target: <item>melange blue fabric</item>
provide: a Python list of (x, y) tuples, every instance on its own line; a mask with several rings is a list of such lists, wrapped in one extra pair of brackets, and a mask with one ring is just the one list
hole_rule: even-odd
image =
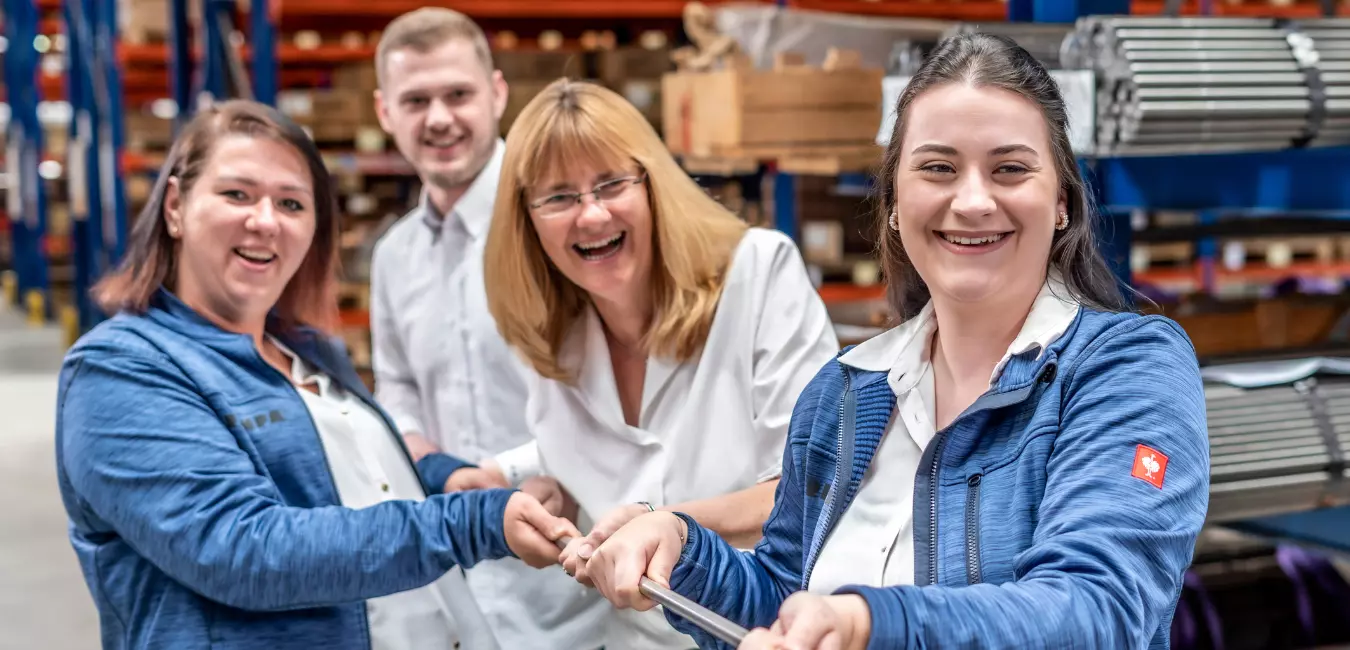
[[(1012, 357), (994, 387), (933, 438), (925, 450), (917, 476), (894, 479), (914, 482), (915, 585), (880, 588), (849, 585), (838, 592), (862, 595), (872, 612), (869, 650), (916, 648), (1168, 648), (1170, 624), (1208, 504), (1209, 456), (1205, 403), (1197, 360), (1189, 338), (1175, 322), (1162, 317), (1083, 310), (1062, 337), (1047, 348)], [(689, 537), (671, 579), (672, 588), (748, 628), (772, 625), (786, 596), (805, 588), (822, 543), (852, 499), (888, 425), (897, 401), (883, 373), (852, 369), (833, 360), (808, 385), (795, 407), (774, 507), (753, 554), (737, 551), (688, 517)], [(1141, 444), (1167, 457), (1161, 488), (1133, 474)], [(666, 613), (671, 623), (706, 647), (726, 647), (678, 616)]]
[[(455, 567), (510, 556), (502, 525), (509, 489), (433, 495), (422, 501), (391, 501), (360, 510), (342, 508), (317, 431), (300, 396), (286, 378), (264, 362), (250, 337), (218, 329), (163, 289), (145, 315), (116, 315), (83, 337), (68, 354), (60, 374), (56, 440), (58, 479), (70, 523), (71, 540), (100, 616), (104, 649), (365, 649), (371, 647), (364, 600), (427, 585)], [(308, 329), (271, 330), (285, 345), (371, 406), (375, 406), (340, 345)], [(447, 457), (436, 460), (441, 473), (462, 463)]]

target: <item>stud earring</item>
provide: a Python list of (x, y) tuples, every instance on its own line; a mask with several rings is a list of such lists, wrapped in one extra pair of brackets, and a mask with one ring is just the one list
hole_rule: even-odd
[(898, 224), (896, 214), (894, 211), (888, 216), (888, 224), (891, 229), (898, 231)]
[(1069, 223), (1069, 217), (1067, 211), (1063, 211), (1065, 212), (1061, 212), (1060, 218), (1056, 225), (1056, 230), (1064, 230), (1068, 227)]

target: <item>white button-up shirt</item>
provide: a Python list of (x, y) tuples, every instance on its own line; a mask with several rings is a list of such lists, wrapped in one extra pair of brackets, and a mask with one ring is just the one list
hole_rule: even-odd
[[(802, 389), (840, 349), (823, 302), (809, 279), (797, 247), (781, 232), (750, 228), (736, 250), (714, 321), (699, 359), (680, 364), (657, 357), (648, 358), (638, 426), (629, 426), (624, 419), (601, 320), (589, 309), (564, 340), (560, 361), (578, 375), (575, 386), (533, 375), (526, 417), (538, 443), (497, 457), (516, 480), (543, 472), (560, 480), (590, 517), (598, 517), (621, 505), (645, 500), (659, 507), (728, 494), (779, 476), (792, 409)], [(620, 649), (694, 648), (694, 639), (675, 631), (657, 609), (642, 613), (631, 610), (613, 611), (606, 627), (605, 647)]]
[[(531, 437), (523, 415), (526, 392), (525, 366), (504, 342), (489, 311), (484, 286), (483, 252), (492, 215), (505, 145), (499, 140), (490, 161), (447, 216), (437, 214), (424, 195), (421, 206), (394, 224), (376, 245), (372, 261), (371, 325), (376, 398), (404, 433), (420, 432), (447, 452), (465, 459), (477, 459), (528, 443)], [(582, 587), (559, 569), (537, 570), (514, 558), (482, 562), (467, 572), (472, 592), (503, 648), (574, 650), (599, 647), (593, 631), (608, 605), (593, 591)]]
[[(913, 508), (914, 480), (923, 451), (935, 434), (935, 407), (931, 344), (938, 325), (930, 302), (916, 317), (856, 347), (840, 358), (840, 363), (865, 371), (888, 372), (888, 384), (897, 397), (897, 407), (854, 499), (822, 547), (811, 576), (807, 591), (827, 595), (846, 585), (888, 586), (914, 584)], [(1014, 356), (1038, 349), (1042, 352), (1066, 331), (1078, 314), (1079, 305), (1070, 299), (1067, 289), (1055, 278), (1043, 285), (1022, 328), (990, 376), (990, 388), (994, 387), (1006, 363)]]
[[(337, 387), (327, 375), (311, 367), (274, 338), (273, 342), (292, 360), (291, 380), (299, 386), (313, 386), (317, 393), (304, 389), (298, 390), (315, 424), (342, 506), (358, 510), (391, 500), (423, 501), (425, 496), (415, 467), (409, 462), (396, 439), (397, 432), (389, 431), (384, 421), (360, 399)], [(492, 641), (486, 624), (469, 594), (463, 571), (457, 567), (430, 585), (365, 601), (372, 650), (446, 650), (461, 642), (465, 648), (481, 647)]]

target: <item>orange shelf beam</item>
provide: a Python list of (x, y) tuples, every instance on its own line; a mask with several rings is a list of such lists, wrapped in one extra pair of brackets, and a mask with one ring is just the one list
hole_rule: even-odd
[[(1211, 3), (1213, 16), (1268, 18), (1321, 18), (1322, 14), (1319, 2), (1297, 2), (1288, 6), (1276, 6), (1263, 2), (1256, 2), (1237, 4), (1216, 1)], [(1131, 13), (1135, 15), (1160, 15), (1164, 8), (1164, 0), (1133, 0), (1131, 4)], [(1199, 3), (1194, 0), (1190, 0), (1182, 5), (1181, 11), (1182, 15), (1199, 15), (1200, 10)], [(1344, 16), (1350, 15), (1345, 5), (1340, 3), (1337, 8), (1337, 15)]]
[[(375, 46), (365, 46), (352, 48), (339, 46), (323, 46), (313, 49), (306, 49), (284, 43), (278, 45), (276, 50), (278, 61), (284, 65), (323, 64), (338, 64), (373, 60), (375, 53)], [(166, 44), (136, 44), (122, 43), (119, 47), (119, 58), (124, 65), (163, 66), (168, 64), (169, 52)], [(246, 61), (251, 59), (251, 48), (245, 47), (240, 48), (241, 57)], [(194, 57), (199, 60), (201, 55), (194, 52)]]
[[(1267, 265), (1255, 264), (1237, 270), (1215, 267), (1214, 278), (1216, 282), (1251, 282), (1276, 281), (1292, 277), (1350, 277), (1350, 263), (1330, 263), (1304, 262), (1282, 267), (1271, 267)], [(1161, 284), (1171, 284), (1183, 282), (1192, 282), (1198, 285), (1202, 284), (1204, 275), (1202, 267), (1198, 263), (1193, 266), (1145, 271), (1131, 274), (1135, 283)]]
[(817, 290), (825, 303), (857, 302), (883, 299), (885, 295), (885, 284), (880, 284), (865, 286), (856, 285), (845, 283), (825, 283)]
[[(282, 21), (287, 16), (394, 16), (425, 6), (440, 6), (454, 9), (474, 18), (512, 18), (535, 19), (582, 18), (681, 18), (687, 0), (381, 0), (374, 2), (367, 0), (285, 0), (282, 9)], [(714, 0), (711, 5), (725, 0)]]
[(790, 0), (789, 5), (798, 9), (875, 16), (977, 21), (1002, 21), (1007, 19), (1007, 4), (996, 0), (972, 0), (939, 2), (916, 0)]

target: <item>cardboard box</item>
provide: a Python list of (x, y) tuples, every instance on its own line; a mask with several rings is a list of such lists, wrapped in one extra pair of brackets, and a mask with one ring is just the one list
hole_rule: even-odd
[(861, 68), (825, 69), (803, 66), (789, 66), (768, 70), (735, 67), (705, 72), (674, 72), (662, 77), (662, 121), (667, 145), (673, 153), (694, 156), (750, 156), (802, 147), (840, 145), (858, 146), (872, 144), (882, 118), (882, 70)]
[(553, 80), (520, 80), (509, 83), (508, 98), (499, 126), (501, 134), (507, 134), (512, 124), (526, 105), (541, 91), (551, 84)]
[(125, 115), (124, 136), (124, 147), (130, 151), (149, 151), (166, 149), (171, 145), (173, 138), (173, 124), (172, 120), (163, 119), (147, 113), (130, 111)]
[(637, 47), (625, 47), (610, 51), (602, 51), (597, 54), (597, 76), (607, 87), (616, 88), (628, 80), (637, 80), (660, 79), (663, 75), (674, 71), (675, 67), (671, 59), (671, 53), (668, 48), (648, 49)]
[(552, 81), (561, 77), (580, 78), (585, 76), (585, 54), (581, 52), (563, 51), (503, 50), (493, 52), (494, 64), (508, 82), (527, 80), (543, 80)]

